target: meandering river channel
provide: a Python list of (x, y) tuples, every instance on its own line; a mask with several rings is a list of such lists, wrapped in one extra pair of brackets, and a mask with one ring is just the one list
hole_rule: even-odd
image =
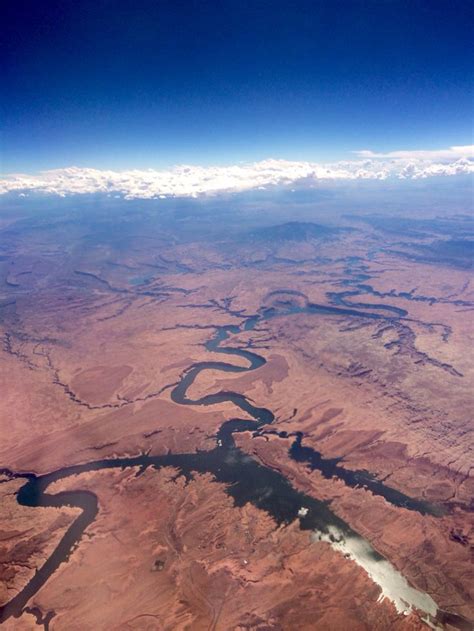
[[(365, 540), (331, 510), (330, 505), (296, 490), (283, 475), (261, 464), (235, 446), (233, 434), (242, 431), (260, 432), (262, 427), (271, 425), (275, 417), (269, 409), (253, 405), (243, 394), (224, 390), (195, 400), (188, 397), (189, 388), (204, 370), (238, 373), (256, 370), (266, 363), (263, 357), (249, 350), (221, 345), (233, 335), (250, 330), (267, 319), (300, 312), (359, 318), (386, 319), (401, 317), (403, 311), (393, 309), (389, 315), (353, 308), (307, 304), (303, 307), (289, 304), (281, 308), (262, 309), (258, 315), (245, 318), (240, 326), (216, 327), (216, 332), (206, 345), (208, 351), (224, 355), (230, 359), (236, 356), (247, 361), (247, 366), (238, 366), (228, 362), (211, 361), (194, 364), (184, 374), (171, 393), (172, 400), (181, 405), (207, 406), (230, 401), (252, 419), (234, 419), (223, 422), (216, 436), (216, 448), (206, 452), (157, 456), (141, 455), (134, 457), (103, 459), (67, 467), (42, 475), (4, 471), (10, 478), (25, 478), (25, 483), (18, 491), (17, 500), (20, 505), (31, 507), (54, 507), (71, 506), (80, 508), (82, 512), (72, 523), (51, 555), (19, 593), (0, 609), (0, 623), (11, 617), (19, 617), (29, 602), (61, 564), (68, 561), (69, 555), (98, 513), (98, 499), (93, 493), (80, 490), (51, 494), (46, 491), (52, 483), (81, 473), (109, 469), (139, 468), (173, 466), (190, 478), (194, 472), (211, 473), (218, 481), (227, 485), (227, 491), (238, 507), (250, 502), (268, 513), (281, 525), (299, 519), (301, 529), (312, 532), (311, 540), (325, 541), (363, 567), (382, 590), (382, 595), (391, 599), (399, 611), (419, 610), (431, 625), (438, 626), (447, 620), (460, 629), (469, 629), (462, 618), (440, 611), (430, 596), (410, 586), (404, 577)], [(363, 485), (395, 505), (423, 513), (440, 514), (441, 508), (409, 497), (385, 485), (366, 472), (345, 470), (338, 459), (325, 459), (318, 452), (302, 445), (303, 434), (298, 432), (291, 443), (288, 456), (320, 471), (327, 477), (336, 476), (352, 487)]]

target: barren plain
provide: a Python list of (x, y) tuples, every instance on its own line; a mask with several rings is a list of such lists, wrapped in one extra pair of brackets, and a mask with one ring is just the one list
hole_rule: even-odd
[(0, 622), (5, 629), (63, 631), (128, 629), (353, 630), (471, 629), (474, 621), (473, 520), (474, 501), (473, 342), (472, 222), (467, 216), (406, 218), (354, 213), (332, 222), (311, 215), (269, 223), (267, 215), (215, 221), (210, 210), (193, 214), (132, 208), (25, 214), (0, 226), (0, 325), (3, 345), (0, 357), (0, 504)]

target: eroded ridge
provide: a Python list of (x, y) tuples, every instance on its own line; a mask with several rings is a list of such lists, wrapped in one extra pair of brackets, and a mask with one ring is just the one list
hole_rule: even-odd
[[(0, 622), (21, 615), (30, 600), (68, 557), (88, 526), (95, 520), (98, 510), (98, 498), (91, 492), (78, 490), (49, 494), (46, 489), (53, 483), (82, 473), (110, 469), (135, 468), (138, 476), (148, 468), (176, 467), (188, 480), (196, 473), (211, 473), (217, 481), (222, 482), (238, 507), (250, 502), (271, 515), (278, 524), (288, 524), (297, 519), (302, 530), (312, 531), (316, 539), (327, 541), (337, 550), (348, 555), (364, 568), (387, 596), (392, 599), (399, 611), (419, 610), (430, 624), (439, 624), (448, 614), (450, 624), (460, 629), (467, 629), (467, 622), (460, 617), (440, 611), (429, 596), (412, 588), (396, 570), (343, 520), (330, 509), (329, 505), (295, 489), (282, 474), (259, 463), (235, 446), (233, 434), (250, 430), (259, 436), (262, 426), (271, 425), (275, 418), (270, 410), (252, 405), (244, 395), (229, 391), (221, 391), (192, 400), (186, 393), (203, 370), (214, 370), (235, 373), (253, 371), (264, 365), (265, 359), (256, 353), (235, 347), (221, 347), (222, 342), (242, 330), (249, 331), (265, 317), (277, 317), (277, 313), (273, 310), (245, 320), (241, 326), (216, 327), (216, 332), (206, 345), (208, 350), (230, 356), (238, 356), (249, 362), (246, 367), (224, 362), (204, 362), (191, 366), (171, 392), (172, 399), (179, 404), (193, 406), (208, 406), (230, 400), (253, 420), (232, 419), (223, 423), (216, 437), (217, 445), (212, 451), (158, 456), (143, 454), (139, 456), (97, 460), (64, 468), (39, 476), (29, 473), (1, 472), (9, 478), (25, 478), (26, 482), (18, 491), (17, 500), (20, 505), (31, 507), (53, 507), (70, 506), (80, 508), (82, 512), (69, 527), (54, 551), (23, 589), (0, 609)], [(372, 492), (377, 493), (393, 504), (424, 513), (437, 514), (438, 509), (424, 502), (415, 501), (360, 472), (346, 470), (333, 460), (324, 459), (316, 452), (302, 446), (301, 432), (290, 448), (289, 455), (297, 461), (305, 461), (328, 476), (335, 475), (351, 486), (362, 484)], [(390, 570), (391, 584), (386, 586), (376, 572), (376, 563), (384, 563)], [(310, 310), (319, 312), (319, 308), (312, 305)], [(386, 578), (387, 571), (380, 574)]]

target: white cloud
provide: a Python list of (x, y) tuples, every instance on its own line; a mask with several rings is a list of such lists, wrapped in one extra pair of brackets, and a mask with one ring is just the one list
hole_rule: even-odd
[(63, 196), (88, 193), (103, 193), (122, 196), (128, 199), (142, 198), (193, 197), (229, 192), (235, 192), (296, 183), (312, 186), (319, 182), (327, 184), (338, 180), (384, 180), (391, 178), (403, 180), (474, 173), (474, 162), (470, 160), (473, 154), (472, 147), (452, 147), (438, 152), (423, 151), (393, 152), (386, 154), (379, 154), (368, 151), (359, 152), (363, 159), (349, 160), (323, 164), (310, 162), (270, 159), (254, 163), (225, 166), (198, 166), (182, 165), (166, 170), (138, 170), (116, 171), (74, 167), (44, 171), (36, 175), (12, 174), (0, 179), (0, 194), (15, 192), (22, 194), (32, 191)]
[(466, 145), (462, 146), (453, 146), (447, 149), (431, 150), (408, 150), (394, 151), (386, 153), (379, 153), (368, 150), (354, 151), (355, 154), (362, 158), (377, 159), (411, 160), (450, 161), (462, 159), (474, 159), (474, 145)]

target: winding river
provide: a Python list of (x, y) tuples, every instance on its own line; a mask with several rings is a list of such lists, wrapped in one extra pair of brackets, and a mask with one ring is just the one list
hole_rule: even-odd
[[(195, 400), (188, 397), (188, 390), (200, 373), (206, 370), (240, 373), (256, 370), (266, 363), (263, 357), (249, 350), (221, 345), (232, 335), (251, 330), (266, 319), (300, 312), (359, 318), (384, 319), (402, 317), (401, 310), (389, 315), (336, 306), (286, 304), (261, 310), (258, 315), (244, 318), (241, 325), (216, 327), (214, 336), (206, 343), (207, 350), (231, 358), (236, 356), (247, 361), (247, 366), (239, 366), (223, 361), (210, 361), (194, 364), (185, 372), (171, 393), (172, 400), (181, 405), (207, 406), (230, 401), (251, 419), (233, 419), (223, 422), (216, 436), (216, 448), (206, 452), (152, 456), (143, 454), (135, 457), (102, 459), (67, 467), (42, 475), (2, 471), (11, 478), (22, 478), (26, 481), (17, 494), (18, 505), (32, 507), (54, 507), (69, 506), (81, 508), (81, 513), (70, 526), (51, 555), (19, 593), (0, 609), (0, 624), (11, 617), (20, 617), (30, 600), (69, 556), (87, 528), (94, 520), (98, 511), (98, 499), (93, 493), (80, 490), (51, 494), (46, 491), (52, 483), (85, 472), (136, 467), (140, 472), (149, 467), (174, 466), (190, 479), (194, 472), (211, 473), (217, 481), (224, 483), (236, 506), (242, 506), (248, 502), (267, 512), (280, 524), (288, 524), (298, 518), (302, 530), (310, 531), (312, 540), (324, 541), (363, 567), (382, 590), (381, 596), (390, 598), (399, 612), (408, 612), (415, 608), (435, 627), (447, 621), (459, 629), (468, 629), (470, 625), (460, 617), (440, 611), (430, 596), (410, 586), (404, 577), (365, 540), (331, 510), (329, 503), (318, 500), (295, 489), (283, 475), (261, 464), (235, 446), (233, 433), (249, 430), (257, 434), (267, 431), (275, 417), (271, 410), (253, 405), (243, 394), (223, 390)], [(327, 477), (336, 476), (350, 486), (364, 486), (393, 504), (425, 514), (439, 515), (441, 508), (413, 499), (387, 486), (366, 472), (348, 470), (341, 466), (338, 459), (325, 459), (318, 452), (303, 445), (303, 433), (297, 432), (289, 449), (290, 457), (320, 471)], [(288, 438), (287, 434), (281, 433), (282, 438)]]

